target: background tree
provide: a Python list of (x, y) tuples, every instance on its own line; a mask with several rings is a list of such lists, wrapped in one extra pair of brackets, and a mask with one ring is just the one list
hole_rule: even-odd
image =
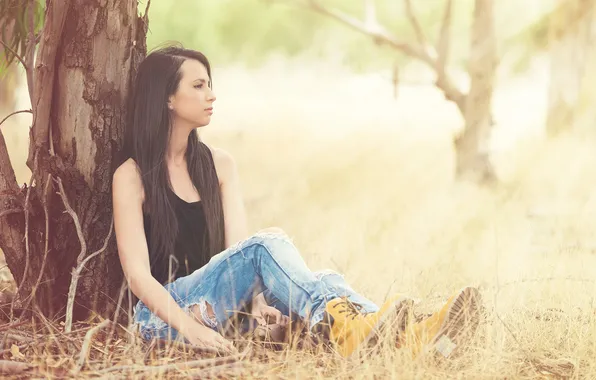
[(548, 96), (549, 103), (546, 128), (549, 135), (554, 136), (566, 130), (572, 129), (581, 123), (581, 116), (586, 109), (588, 92), (593, 88), (596, 78), (593, 74), (593, 68), (596, 64), (596, 0), (557, 0), (557, 6), (548, 19), (548, 33), (551, 68), (550, 73), (550, 84)]
[[(4, 139), (0, 132), (0, 246), (18, 286), (17, 298), (22, 309), (32, 306), (49, 318), (67, 316), (67, 325), (73, 315), (75, 319), (86, 316), (91, 309), (105, 314), (114, 310), (122, 280), (113, 234), (110, 189), (115, 160), (121, 147), (126, 116), (125, 102), (131, 79), (140, 61), (146, 54), (147, 2), (144, 17), (138, 17), (137, 1), (119, 0), (96, 1), (90, 0), (67, 0), (43, 2), (35, 0), (11, 0), (2, 2), (0, 30), (12, 30), (12, 38), (1, 43), (8, 51), (8, 64), (16, 58), (25, 68), (32, 107), (32, 121), (27, 165), (33, 173), (29, 185), (21, 187), (16, 181), (14, 171), (9, 160)], [(72, 305), (75, 287), (76, 301), (73, 314), (67, 308), (69, 298)]]
[(384, 45), (422, 62), (436, 73), (436, 85), (444, 94), (447, 99), (455, 103), (465, 122), (463, 131), (454, 141), (457, 157), (457, 173), (460, 178), (469, 178), (481, 183), (491, 183), (497, 179), (488, 154), (488, 141), (492, 124), (491, 105), (497, 59), (493, 9), (494, 5), (492, 0), (474, 0), (474, 15), (471, 28), (470, 56), (468, 66), (470, 85), (468, 92), (461, 90), (449, 73), (448, 66), (451, 38), (453, 0), (446, 0), (442, 20), (438, 35), (434, 44), (429, 41), (413, 9), (411, 0), (404, 0), (405, 13), (415, 33), (416, 42), (400, 40), (385, 27), (379, 23), (374, 0), (364, 0), (364, 17), (360, 19), (334, 8), (325, 5), (319, 0), (304, 0), (295, 3), (338, 21), (347, 26), (370, 37), (373, 42)]

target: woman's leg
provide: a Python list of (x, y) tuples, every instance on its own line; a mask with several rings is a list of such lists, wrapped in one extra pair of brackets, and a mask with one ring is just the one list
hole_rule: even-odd
[[(214, 256), (207, 265), (187, 276), (178, 279), (169, 285), (169, 289), (178, 304), (189, 312), (199, 309), (204, 323), (213, 328), (220, 327), (237, 312), (249, 304), (255, 295), (267, 289), (293, 312), (313, 326), (322, 320), (327, 301), (339, 297), (311, 272), (295, 246), (285, 234), (268, 232), (257, 234)], [(137, 309), (140, 320), (147, 323), (162, 336), (167, 333), (176, 337), (176, 332), (166, 328), (165, 323), (140, 305)]]
[[(178, 279), (171, 284), (170, 291), (179, 305), (189, 313), (194, 313), (198, 308), (200, 317), (208, 325), (221, 331), (228, 320), (250, 303), (255, 295), (267, 289), (282, 303), (288, 306), (288, 312), (297, 314), (311, 330), (317, 325), (317, 331), (329, 337), (338, 353), (343, 356), (350, 356), (360, 347), (365, 346), (369, 339), (377, 333), (378, 329), (406, 300), (403, 296), (393, 297), (382, 305), (377, 312), (362, 313), (355, 304), (339, 295), (309, 269), (296, 248), (285, 234), (277, 233), (265, 233), (256, 235), (213, 257), (207, 265), (188, 276)], [(141, 325), (142, 334), (146, 337), (155, 331), (155, 335), (177, 336), (177, 332), (169, 327), (153, 330), (144, 330)], [(161, 326), (159, 319), (150, 313), (148, 319), (155, 320), (157, 327)], [(146, 313), (141, 305), (139, 315)]]
[[(341, 297), (347, 297), (352, 303), (360, 305), (361, 309), (363, 313), (371, 313), (379, 311), (379, 306), (367, 298), (355, 291), (345, 280), (344, 276), (332, 270), (314, 271), (314, 276), (325, 284), (329, 290)], [(272, 306), (281, 311), (282, 314), (290, 316), (295, 321), (299, 316), (294, 313), (290, 313), (289, 307), (278, 299), (269, 289), (264, 291), (264, 295), (268, 305)]]

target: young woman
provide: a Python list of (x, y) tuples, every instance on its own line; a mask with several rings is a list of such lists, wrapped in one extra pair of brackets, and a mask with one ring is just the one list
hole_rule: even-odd
[[(326, 330), (333, 345), (342, 356), (349, 356), (370, 339), (383, 323), (392, 322), (411, 303), (406, 297), (395, 296), (380, 307), (356, 292), (336, 273), (312, 272), (286, 234), (279, 229), (267, 229), (249, 237), (237, 170), (232, 156), (222, 150), (209, 147), (199, 139), (198, 129), (209, 124), (216, 98), (211, 86), (211, 69), (207, 58), (199, 52), (174, 46), (157, 50), (148, 55), (140, 65), (132, 91), (124, 148), (125, 159), (113, 175), (113, 206), (117, 241), (121, 265), (131, 290), (138, 299), (133, 316), (144, 338), (181, 338), (192, 344), (210, 347), (226, 352), (234, 350), (233, 345), (220, 334), (221, 328), (236, 312), (249, 308), (255, 318), (274, 317), (277, 323), (286, 324), (288, 316), (295, 315), (302, 319), (312, 331)], [(409, 330), (417, 346), (434, 344), (442, 339), (456, 340), (465, 323), (464, 316), (477, 308), (477, 291), (467, 288), (454, 296), (440, 312)]]

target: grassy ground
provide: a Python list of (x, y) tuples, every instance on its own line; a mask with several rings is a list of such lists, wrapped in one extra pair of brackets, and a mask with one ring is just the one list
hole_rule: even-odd
[[(594, 301), (596, 290), (596, 199), (593, 195), (596, 178), (594, 142), (567, 135), (551, 142), (528, 138), (510, 146), (522, 129), (531, 135), (542, 111), (538, 108), (519, 109), (510, 89), (503, 88), (497, 98), (498, 144), (495, 159), (504, 180), (498, 187), (488, 189), (452, 180), (453, 156), (448, 137), (458, 125), (458, 114), (432, 90), (404, 89), (398, 102), (390, 99), (390, 90), (377, 78), (306, 80), (299, 69), (278, 73), (274, 68), (248, 76), (228, 70), (215, 81), (220, 99), (213, 125), (204, 130), (205, 141), (233, 152), (239, 165), (251, 230), (272, 226), (282, 227), (293, 238), (312, 270), (331, 268), (344, 274), (353, 287), (379, 303), (389, 294), (403, 292), (419, 299), (419, 311), (434, 310), (453, 292), (467, 284), (480, 287), (487, 312), (478, 334), (463, 357), (439, 365), (428, 361), (413, 361), (403, 352), (388, 348), (362, 361), (346, 361), (329, 354), (289, 350), (275, 352), (256, 349), (239, 363), (193, 373), (205, 376), (230, 375), (260, 378), (471, 378), (534, 378), (549, 377), (596, 378), (596, 319)], [(107, 327), (92, 341), (90, 360), (78, 375), (62, 372), (55, 373), (77, 377), (116, 376), (127, 368), (102, 373), (107, 367), (137, 364), (145, 367), (127, 373), (129, 377), (166, 377), (164, 372), (149, 372), (146, 366), (196, 360), (198, 355), (179, 350), (161, 351), (130, 341), (124, 330), (106, 346)], [(22, 349), (10, 352), (10, 344), (5, 346), (4, 358), (70, 370), (75, 368), (88, 325), (66, 339), (56, 324), (34, 330), (20, 326), (21, 341), (10, 341)], [(13, 156), (23, 155), (24, 135), (7, 137)], [(26, 181), (27, 172), (16, 162), (20, 183)], [(167, 372), (167, 376), (182, 376), (189, 368)], [(539, 93), (539, 89), (516, 84), (530, 93)]]

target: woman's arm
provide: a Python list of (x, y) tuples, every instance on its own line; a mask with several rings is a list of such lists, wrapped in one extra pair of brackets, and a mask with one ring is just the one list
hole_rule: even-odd
[(167, 290), (151, 275), (147, 243), (143, 225), (142, 205), (144, 196), (141, 179), (133, 160), (129, 160), (114, 172), (112, 188), (114, 223), (118, 252), (124, 274), (131, 290), (147, 307), (164, 321), (184, 335), (188, 328), (198, 323), (181, 309)]
[(238, 171), (233, 157), (228, 153), (221, 149), (213, 149), (213, 156), (216, 170), (220, 185), (224, 218), (225, 244), (226, 249), (235, 243), (248, 237), (247, 221), (241, 189)]
[[(227, 248), (239, 241), (243, 240), (248, 237), (247, 219), (243, 201), (238, 171), (233, 157), (227, 152), (221, 149), (212, 149), (216, 170), (220, 185), (224, 215), (225, 237), (225, 247)], [(256, 310), (267, 304), (262, 292), (252, 300), (251, 310)]]

